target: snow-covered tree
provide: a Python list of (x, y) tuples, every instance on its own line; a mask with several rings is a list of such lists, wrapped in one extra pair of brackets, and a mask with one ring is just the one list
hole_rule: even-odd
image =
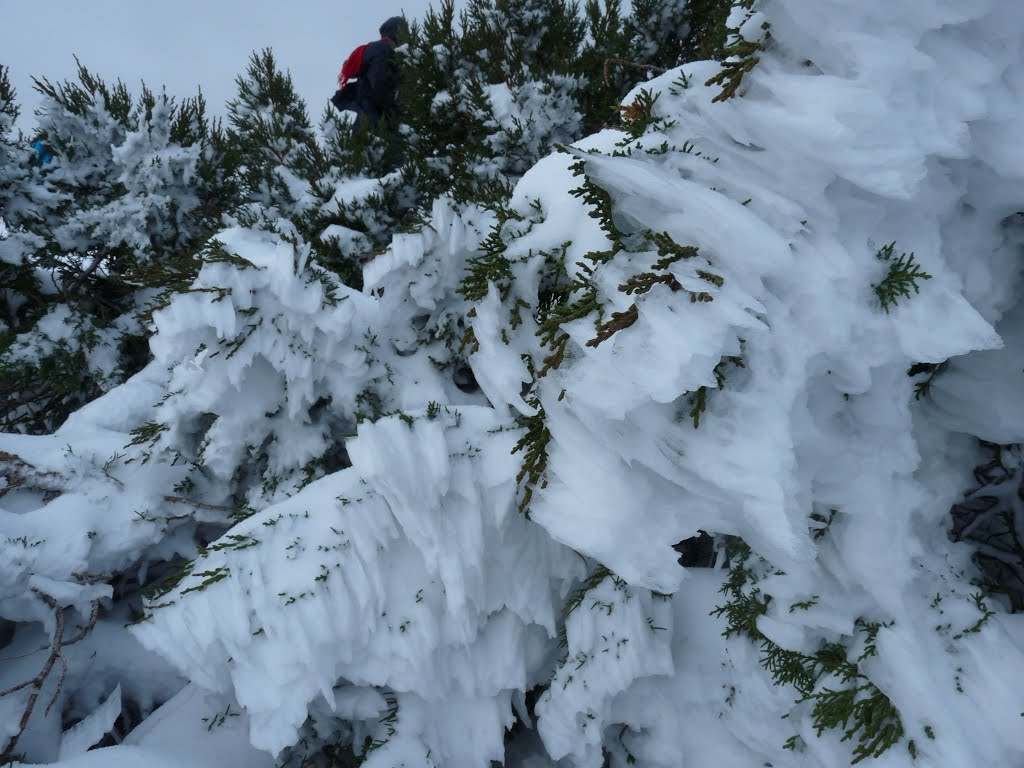
[[(19, 182), (24, 175), (23, 165), (26, 157), (18, 157), (18, 136), (15, 132), (15, 125), (20, 114), (16, 91), (11, 83), (8, 66), (0, 65), (0, 211), (7, 211), (7, 215), (10, 216), (9, 208), (13, 199), (17, 197)], [(27, 156), (27, 147), (23, 153)]]
[(733, 5), (751, 6), (752, 0), (688, 0), (682, 3), (671, 0), (634, 0), (626, 24), (630, 40), (631, 58), (636, 62), (669, 69), (689, 61), (714, 58), (725, 44), (726, 23)]
[[(12, 230), (16, 230), (25, 202), (29, 174), (29, 147), (20, 145), (22, 140), (15, 128), (20, 112), (7, 67), (0, 65), (0, 287), (0, 350), (5, 349), (15, 335), (39, 312), (41, 284), (30, 266), (25, 262), (19, 240), (11, 237)], [(0, 384), (0, 393), (7, 389)]]
[(144, 88), (137, 102), (122, 83), (110, 87), (80, 64), (77, 82), (54, 84), (44, 80), (36, 85), (44, 98), (39, 110), (38, 141), (52, 160), (35, 167), (13, 218), (12, 246), (37, 279), (45, 279), (45, 301), (35, 309), (40, 316), (32, 326), (21, 328), (0, 355), (8, 395), (0, 416), (5, 427), (36, 431), (52, 430), (69, 412), (138, 371), (149, 358), (145, 343), (147, 314), (164, 290), (185, 288), (195, 272), (193, 252), (221, 223), (220, 213), (230, 202), (230, 184), (222, 172), (216, 136), (208, 129), (202, 97), (177, 104), (167, 94), (156, 95)]
[[(426, 20), (405, 53), (429, 84), (408, 83), (404, 169), (360, 177), (358, 155), (391, 138), (338, 131), (335, 148), (308, 151), (351, 165), (274, 164), (249, 189), (254, 210), (208, 240), (193, 279), (153, 311), (152, 364), (45, 436), (0, 435), (0, 518), (11, 535), (0, 547), (0, 608), (11, 656), (44, 649), (0, 670), (0, 723), (32, 762), (80, 753), (114, 726), (120, 682), (136, 729), (123, 744), (69, 763), (252, 766), (490, 766), (494, 760), (516, 768), (714, 765), (1016, 765), (1024, 756), (1020, 598), (1013, 590), (1019, 449), (982, 446), (1022, 442), (1020, 265), (1024, 163), (1015, 151), (1024, 57), (1024, 8), (1011, 0), (966, 6), (928, 0), (907, 14), (887, 0), (745, 0), (732, 7), (720, 56), (673, 66), (621, 96), (618, 126), (548, 148), (562, 102), (528, 113), (492, 79), (483, 26), (474, 57), (446, 59), (468, 45), (449, 5)], [(319, 231), (320, 217), (354, 212), (390, 175), (414, 227), (374, 244), (385, 218)], [(354, 285), (317, 254), (332, 237), (341, 256), (381, 248)], [(69, 643), (67, 678), (58, 691), (66, 623), (89, 627), (96, 646)], [(538, 118), (509, 157), (498, 133), (530, 113)], [(424, 142), (465, 129), (469, 147)], [(125, 674), (129, 659), (161, 673), (143, 680)], [(156, 713), (144, 717), (185, 678), (191, 683)], [(525, 2), (507, 28), (530, 29)], [(322, 208), (332, 182), (342, 207)], [(92, 675), (84, 660), (95, 650), (103, 670)], [(507, 7), (474, 5), (483, 20)], [(142, 655), (136, 640), (178, 672)], [(1009, 598), (985, 588), (1002, 579)], [(544, 156), (519, 173), (530, 151)]]
[(451, 2), (443, 2), (439, 10), (429, 12), (421, 25), (413, 25), (411, 39), (402, 61), (407, 75), (400, 97), (408, 140), (407, 159), (418, 169), (422, 188), (432, 194), (449, 191), (459, 202), (488, 200), (494, 204), (507, 198), (509, 185), (555, 144), (579, 136), (579, 113), (576, 94), (581, 85), (574, 70), (583, 28), (572, 4), (482, 1), (470, 3), (458, 17)]
[(313, 177), (317, 154), (315, 137), (304, 104), (295, 91), (290, 75), (279, 70), (272, 51), (265, 49), (252, 55), (246, 73), (237, 78), (238, 96), (227, 105), (231, 127), (230, 138), (241, 158), (240, 174), (246, 201), (270, 209), (274, 215), (286, 218), (300, 218), (310, 203), (307, 192), (309, 180)]

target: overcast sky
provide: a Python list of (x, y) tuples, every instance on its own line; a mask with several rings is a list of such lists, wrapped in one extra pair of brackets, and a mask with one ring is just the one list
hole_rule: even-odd
[(169, 93), (180, 97), (194, 94), (201, 85), (212, 113), (222, 113), (224, 103), (235, 95), (234, 78), (244, 70), (251, 51), (271, 46), (281, 67), (289, 69), (299, 93), (303, 96), (315, 122), (336, 88), (336, 76), (345, 57), (355, 46), (377, 38), (377, 28), (387, 17), (403, 13), (411, 20), (421, 18), (432, 0), (396, 0), (392, 2), (357, 2), (353, 0), (293, 0), (287, 3), (252, 0), (51, 0), (44, 4), (21, 0), (0, 0), (0, 64), (9, 66), (23, 112), (22, 127), (29, 129), (37, 99), (30, 77), (46, 77), (54, 81), (72, 77), (75, 72), (74, 54), (91, 70), (110, 82), (120, 78), (136, 93), (141, 79), (154, 90), (165, 84)]

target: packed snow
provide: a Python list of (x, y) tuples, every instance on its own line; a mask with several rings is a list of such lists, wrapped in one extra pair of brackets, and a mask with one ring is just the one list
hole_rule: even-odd
[[(771, 36), (736, 97), (717, 101), (719, 62), (694, 62), (646, 81), (622, 101), (657, 95), (641, 133), (607, 129), (541, 159), (516, 185), (505, 221), (492, 210), (438, 198), (422, 231), (395, 235), (389, 249), (366, 264), (361, 292), (312, 265), (307, 244), (272, 232), (230, 227), (191, 287), (153, 314), (152, 362), (143, 372), (84, 407), (51, 436), (1, 435), (0, 616), (20, 627), (2, 652), (0, 691), (35, 675), (49, 650), (55, 614), (38, 593), (69, 609), (67, 637), (113, 595), (101, 574), (184, 567), (137, 615), (106, 614), (66, 655), (68, 678), (58, 693), (51, 677), (18, 748), (31, 763), (76, 767), (272, 766), (306, 739), (336, 737), (363, 749), (366, 766), (705, 766), (846, 766), (861, 735), (815, 725), (812, 700), (771, 679), (760, 642), (726, 631), (725, 548), (714, 552), (715, 568), (683, 568), (672, 545), (703, 532), (745, 541), (766, 607), (754, 626), (768, 645), (809, 655), (836, 645), (898, 712), (903, 736), (864, 765), (957, 767), (1019, 764), (1024, 758), (1024, 623), (995, 596), (977, 597), (969, 546), (949, 541), (950, 510), (971, 487), (984, 442), (1023, 443), (1021, 261), (1024, 238), (1024, 6), (1013, 0), (891, 2), (887, 0), (766, 0), (741, 26), (749, 40)], [(875, 293), (890, 264), (878, 255), (891, 242), (896, 255), (912, 253), (928, 277), (889, 307)], [(496, 231), (507, 269), (476, 302), (457, 292), (470, 264)], [(593, 295), (601, 309), (568, 319), (544, 342), (544, 297), (572, 283), (572, 300)], [(144, 719), (122, 744), (86, 752), (110, 731), (126, 699)], [(496, 115), (531, 114), (544, 97), (522, 92), (519, 104), (495, 87)], [(0, 697), (0, 739), (16, 733), (24, 698)], [(925, 398), (916, 398), (912, 366), (948, 362)], [(345, 456), (321, 462), (330, 435), (346, 433)], [(337, 199), (363, 195), (381, 182), (369, 179), (339, 187)], [(479, 388), (460, 385), (463, 359)], [(579, 189), (610, 199), (610, 215)], [(850, 683), (825, 676), (816, 690)]]

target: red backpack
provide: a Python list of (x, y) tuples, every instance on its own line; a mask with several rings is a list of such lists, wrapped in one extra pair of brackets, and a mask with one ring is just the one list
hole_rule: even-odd
[(339, 89), (344, 89), (350, 79), (358, 76), (362, 66), (362, 62), (364, 51), (368, 44), (364, 44), (356, 48), (349, 56), (344, 63), (338, 77)]

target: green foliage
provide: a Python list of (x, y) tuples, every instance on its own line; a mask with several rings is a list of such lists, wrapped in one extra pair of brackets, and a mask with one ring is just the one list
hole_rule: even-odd
[[(745, 21), (751, 17), (749, 12), (737, 27), (728, 29), (727, 42), (719, 53), (722, 60), (720, 72), (706, 81), (705, 86), (721, 86), (722, 91), (713, 98), (713, 102), (723, 101), (735, 97), (745, 75), (755, 68), (760, 60), (758, 53), (764, 50), (765, 40), (770, 33), (770, 26), (766, 22), (761, 26), (765, 34), (765, 39), (753, 40), (745, 39), (739, 32)], [(755, 0), (734, 0), (733, 6), (751, 11)]]
[[(864, 649), (856, 661), (849, 661), (846, 645), (834, 642), (823, 642), (813, 654), (783, 649), (758, 630), (757, 620), (766, 614), (772, 598), (756, 586), (768, 567), (762, 559), (752, 564), (749, 549), (744, 549), (738, 554), (721, 589), (728, 599), (711, 613), (725, 619), (726, 627), (723, 633), (726, 638), (743, 636), (759, 644), (761, 651), (761, 665), (771, 675), (774, 685), (791, 685), (800, 696), (796, 703), (809, 703), (811, 723), (819, 737), (828, 729), (842, 732), (842, 741), (854, 740), (851, 765), (870, 757), (877, 757), (903, 738), (904, 731), (899, 712), (885, 694), (860, 670), (859, 663), (877, 654), (876, 642), (879, 631), (890, 624), (857, 620), (857, 627), (864, 637)], [(793, 737), (784, 745), (788, 750), (797, 747)]]
[(547, 482), (544, 476), (548, 458), (547, 447), (551, 439), (551, 434), (546, 424), (544, 407), (539, 397), (535, 392), (526, 398), (526, 403), (536, 409), (535, 414), (524, 418), (525, 432), (513, 448), (513, 453), (523, 452), (524, 456), (521, 468), (516, 478), (523, 490), (519, 505), (520, 512), (529, 517), (529, 507), (535, 488), (545, 488)]
[(598, 564), (588, 577), (568, 597), (562, 610), (562, 622), (558, 634), (558, 641), (561, 648), (566, 649), (568, 645), (568, 639), (566, 625), (567, 618), (582, 605), (588, 594), (602, 584), (606, 579), (611, 579), (616, 589), (625, 589), (627, 585), (625, 581), (616, 576), (612, 571), (602, 564)]
[(271, 207), (277, 207), (287, 216), (298, 203), (292, 192), (292, 175), (308, 181), (313, 177), (319, 158), (319, 153), (304, 103), (295, 91), (290, 74), (280, 71), (270, 48), (252, 54), (246, 73), (236, 79), (238, 96), (228, 103), (229, 137), (240, 153), (242, 160), (240, 174), (247, 199)]
[(920, 399), (929, 395), (933, 381), (947, 369), (948, 361), (936, 364), (930, 363), (915, 363), (907, 372), (908, 376), (915, 377), (923, 374), (927, 374), (925, 377), (915, 382), (914, 387), (915, 399)]
[[(458, 204), (475, 202), (497, 207), (510, 196), (511, 184), (545, 153), (553, 140), (577, 139), (573, 110), (578, 87), (572, 71), (583, 31), (574, 4), (536, 0), (472, 0), (458, 16), (451, 1), (445, 0), (438, 10), (429, 10), (422, 24), (412, 24), (409, 43), (401, 53), (404, 76), (398, 100), (402, 106), (401, 125), (397, 130), (404, 145), (403, 163), (408, 172), (408, 190), (419, 205), (441, 193), (449, 193)], [(505, 119), (495, 112), (494, 102), (529, 100), (533, 93), (546, 98), (546, 112)]]
[(688, 0), (690, 29), (682, 42), (682, 61), (703, 60), (723, 57), (728, 35), (727, 21), (732, 7), (732, 0)]
[(0, 410), (0, 430), (33, 434), (47, 433), (60, 424), (58, 419), (103, 393), (105, 382), (86, 373), (88, 366), (83, 352), (66, 343), (57, 343), (41, 354), (34, 354), (35, 350), (31, 348), (24, 350), (9, 342), (6, 348), (0, 343), (0, 401), (4, 402)]
[(625, 110), (619, 103), (626, 93), (650, 74), (658, 74), (688, 62), (722, 57), (728, 33), (726, 23), (733, 0), (633, 0), (629, 13), (623, 13), (621, 0), (587, 0), (583, 9), (588, 35), (578, 60), (578, 75), (587, 81), (579, 96), (585, 129), (589, 132), (614, 123), (613, 112)]
[(363, 748), (355, 763), (355, 768), (363, 765), (373, 752), (385, 745), (392, 736), (396, 733), (399, 719), (399, 704), (396, 695), (390, 692), (385, 692), (384, 697), (387, 704), (387, 708), (377, 721), (383, 732), (378, 736), (367, 735), (364, 741)]
[(10, 80), (10, 71), (8, 66), (0, 64), (0, 117), (0, 140), (9, 141), (11, 131), (20, 114), (20, 109), (17, 103), (17, 93)]
[(645, 134), (652, 126), (665, 121), (654, 115), (653, 108), (660, 94), (654, 94), (648, 89), (641, 89), (631, 104), (627, 106), (619, 106), (615, 108), (620, 111), (622, 125), (634, 140)]
[(506, 83), (513, 88), (520, 87), (539, 74), (569, 72), (583, 40), (584, 26), (576, 4), (562, 0), (469, 0), (462, 18), (464, 58), (479, 71), (487, 84)]
[(579, 198), (592, 209), (588, 214), (591, 218), (597, 219), (601, 228), (613, 245), (612, 251), (598, 252), (588, 256), (592, 261), (603, 263), (611, 260), (617, 252), (623, 248), (623, 242), (624, 233), (620, 231), (613, 218), (613, 203), (610, 193), (595, 182), (586, 172), (586, 159), (580, 159), (569, 168), (576, 177), (582, 177), (581, 186), (570, 191), (571, 195)]
[(586, 0), (583, 9), (587, 34), (575, 69), (579, 76), (586, 79), (586, 87), (581, 90), (579, 95), (583, 129), (587, 133), (597, 131), (613, 119), (614, 107), (635, 82), (637, 72), (621, 67), (608, 67), (609, 60), (627, 61), (631, 55), (630, 34), (625, 25), (628, 15), (624, 15), (621, 0)]
[(605, 322), (599, 322), (596, 327), (597, 335), (586, 343), (586, 346), (595, 348), (618, 332), (632, 326), (639, 318), (639, 310), (635, 302), (627, 310), (620, 312), (613, 312), (609, 320)]
[[(29, 175), (27, 147), (24, 147), (23, 137), (15, 134), (15, 126), (20, 114), (16, 90), (11, 83), (8, 66), (0, 65), (0, 220), (6, 221), (11, 218), (10, 205), (23, 195), (22, 186)], [(0, 259), (0, 268), (7, 265), (8, 259)], [(0, 284), (6, 286), (8, 282), (4, 280)]]
[[(233, 161), (219, 126), (208, 122), (202, 95), (179, 103), (165, 93), (156, 94), (144, 85), (136, 99), (121, 81), (110, 87), (79, 62), (76, 80), (60, 83), (37, 79), (36, 86), (42, 97), (37, 137), (55, 157), (51, 163), (29, 163), (19, 178), (17, 200), (2, 210), (11, 234), (2, 248), (18, 257), (0, 259), (0, 275), (5, 287), (0, 304), (0, 367), (3, 371), (0, 424), (6, 429), (39, 433), (53, 430), (69, 413), (142, 368), (149, 360), (147, 341), (152, 295), (182, 288), (199, 268), (194, 256), (205, 239), (222, 225), (222, 217), (237, 201)], [(0, 83), (0, 111), (10, 95)], [(45, 291), (40, 276), (48, 273), (50, 287)], [(66, 329), (53, 339), (53, 327)], [(47, 332), (38, 323), (48, 317)]]
[(633, 0), (632, 13), (627, 23), (632, 59), (640, 64), (650, 64), (669, 69), (690, 61), (716, 57), (725, 42), (725, 23), (731, 7), (731, 0), (689, 0), (683, 3), (676, 0)]
[(979, 633), (989, 620), (996, 613), (990, 609), (985, 601), (983, 592), (979, 592), (970, 596), (974, 605), (981, 615), (973, 624), (953, 636), (953, 639), (962, 639), (965, 635)]
[[(700, 418), (707, 409), (707, 397), (711, 388), (707, 386), (702, 386), (692, 394), (689, 416), (692, 420), (694, 429), (698, 429), (700, 425)], [(713, 370), (718, 390), (724, 389), (726, 382), (726, 376), (729, 371), (745, 367), (743, 360), (740, 356), (728, 356), (720, 360)]]
[(881, 308), (888, 314), (901, 297), (910, 298), (912, 288), (915, 294), (920, 292), (918, 281), (932, 279), (931, 275), (923, 271), (915, 261), (914, 253), (902, 253), (893, 261), (895, 241), (881, 248), (876, 254), (876, 258), (887, 263), (888, 269), (884, 278), (878, 284), (871, 284), (874, 292), (880, 303)]
[(546, 376), (549, 371), (560, 367), (564, 359), (571, 336), (561, 328), (564, 324), (596, 314), (597, 318), (595, 325), (600, 328), (603, 308), (598, 298), (597, 289), (591, 279), (595, 268), (583, 262), (577, 262), (580, 273), (570, 284), (563, 300), (553, 304), (545, 311), (539, 314), (539, 323), (537, 332), (542, 344), (550, 352), (544, 357), (541, 367), (536, 374), (538, 378)]
[[(126, 85), (119, 80), (113, 87), (108, 86), (102, 79), (88, 71), (76, 56), (78, 82), (70, 81), (55, 84), (46, 79), (33, 79), (38, 92), (64, 107), (68, 113), (80, 117), (85, 117), (93, 113), (99, 108), (126, 129), (130, 128), (135, 102)], [(76, 148), (72, 145), (55, 145), (66, 156), (71, 158), (75, 156)]]
[(211, 731), (224, 725), (228, 720), (228, 718), (236, 718), (241, 716), (241, 713), (232, 712), (230, 703), (223, 712), (218, 712), (208, 717), (202, 718), (202, 722), (207, 723), (207, 731)]
[[(514, 210), (505, 206), (501, 206), (495, 209), (496, 219), (487, 236), (482, 243), (478, 254), (469, 258), (465, 274), (457, 291), (469, 301), (480, 301), (487, 295), (490, 283), (496, 286), (503, 301), (507, 298), (514, 278), (511, 269), (512, 263), (506, 255), (509, 225), (523, 222), (525, 218)], [(511, 236), (520, 236), (525, 233), (517, 233)]]

